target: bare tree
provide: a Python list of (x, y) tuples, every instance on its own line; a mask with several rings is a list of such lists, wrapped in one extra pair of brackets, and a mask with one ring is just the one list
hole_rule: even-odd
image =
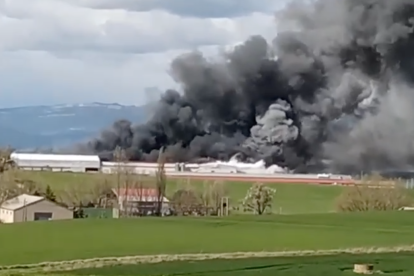
[(20, 194), (20, 190), (18, 186), (15, 183), (11, 182), (6, 182), (2, 181), (0, 188), (0, 205), (4, 203), (6, 201), (10, 199), (19, 195)]
[(0, 173), (2, 173), (15, 167), (15, 164), (13, 160), (11, 159), (11, 155), (13, 151), (12, 148), (7, 148), (5, 149), (0, 149)]
[[(123, 174), (124, 182), (123, 180), (124, 185), (125, 195), (125, 203), (124, 205), (126, 206), (125, 213), (126, 216), (130, 216), (132, 215), (134, 211), (134, 207), (133, 203), (136, 199), (137, 195), (137, 190), (133, 187), (135, 186), (134, 179), (134, 173), (132, 169), (126, 166), (125, 166), (123, 170)], [(128, 202), (128, 199), (130, 199), (130, 202)]]
[(24, 193), (32, 195), (37, 195), (42, 194), (42, 190), (36, 182), (32, 180), (28, 179), (16, 179), (15, 181), (21, 189), (21, 192)]
[(89, 201), (89, 199), (85, 196), (85, 192), (75, 185), (67, 185), (64, 190), (65, 198), (66, 198), (65, 203), (69, 206), (75, 208), (81, 208), (85, 206)]
[(260, 215), (264, 214), (266, 210), (268, 210), (272, 208), (273, 199), (276, 192), (276, 190), (264, 185), (261, 183), (256, 183), (248, 190), (246, 195), (243, 200), (242, 204), (246, 211), (252, 211), (257, 214)]
[(164, 200), (164, 199), (166, 192), (167, 179), (166, 175), (165, 170), (166, 157), (164, 153), (164, 148), (161, 148), (159, 153), (158, 160), (158, 165), (157, 170), (155, 176), (156, 176), (156, 180), (155, 180), (157, 195), (156, 193), (157, 198), (156, 213), (157, 216), (162, 216), (162, 211)]
[(352, 212), (375, 211), (397, 210), (402, 207), (410, 206), (414, 203), (412, 195), (404, 187), (404, 183), (399, 180), (385, 180), (379, 176), (373, 175), (373, 176), (364, 178), (358, 185), (351, 187), (345, 187), (343, 191), (336, 201), (336, 210), (342, 212)]
[(226, 196), (228, 192), (224, 183), (220, 181), (215, 181), (213, 182), (209, 181), (205, 181), (203, 187), (202, 191), (200, 193), (200, 198), (203, 205), (206, 210), (205, 213), (208, 214), (212, 215), (216, 215), (218, 214), (221, 207), (222, 199), (222, 198)]
[(195, 214), (199, 215), (200, 214), (205, 215), (205, 203), (202, 202), (202, 198), (198, 194), (196, 190), (189, 180), (187, 181), (185, 187), (180, 188), (172, 195), (171, 202), (174, 212), (178, 215), (188, 215)]
[(114, 199), (114, 195), (112, 191), (112, 187), (108, 179), (103, 179), (98, 181), (92, 185), (90, 191), (91, 197), (91, 201), (95, 206), (97, 208), (107, 208), (112, 205)]
[(218, 214), (221, 207), (222, 202), (222, 198), (227, 196), (228, 195), (228, 191), (225, 183), (221, 181), (215, 181), (211, 184), (211, 188), (212, 206), (214, 209), (215, 214)]
[(204, 181), (202, 189), (199, 193), (200, 203), (201, 203), (203, 208), (206, 215), (208, 215), (212, 212), (210, 211), (214, 208), (212, 206), (214, 205), (212, 201), (213, 201), (212, 190), (212, 184), (210, 181), (206, 180), (207, 181)]
[[(124, 182), (126, 177), (125, 178), (126, 172), (126, 168), (125, 164), (128, 159), (127, 158), (125, 150), (118, 146), (117, 146), (114, 152), (114, 160), (116, 163), (116, 185), (118, 200), (118, 205), (122, 205), (122, 209), (121, 206), (118, 206), (120, 216), (124, 216), (126, 212), (127, 206), (128, 192), (125, 188), (125, 194), (121, 194), (121, 190), (122, 182)], [(122, 203), (120, 201), (122, 198)]]
[(131, 188), (134, 192), (135, 204), (130, 204), (129, 207), (129, 212), (130, 214), (142, 216), (146, 214), (148, 210), (145, 205), (145, 201), (144, 192), (146, 189), (144, 185), (143, 180), (141, 175), (139, 175), (131, 181)]
[(15, 165), (13, 160), (11, 158), (11, 153), (14, 151), (10, 148), (6, 148), (4, 149), (0, 149), (0, 205), (4, 203), (7, 200), (14, 197), (19, 195), (21, 188), (16, 180), (16, 176), (14, 172)]

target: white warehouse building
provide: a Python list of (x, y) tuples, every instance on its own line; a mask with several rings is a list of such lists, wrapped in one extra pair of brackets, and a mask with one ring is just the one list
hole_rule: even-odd
[(95, 172), (99, 171), (101, 166), (101, 162), (99, 156), (95, 155), (71, 155), (49, 154), (25, 153), (12, 153), (10, 157), (18, 168), (24, 170), (49, 171), (54, 171), (58, 172), (62, 171), (71, 172)]
[(50, 201), (43, 197), (36, 196), (25, 194), (23, 194), (8, 200), (2, 203), (0, 207), (0, 221), (3, 223), (10, 223), (30, 221), (45, 220), (54, 220), (73, 219), (73, 211), (63, 207), (56, 203)]

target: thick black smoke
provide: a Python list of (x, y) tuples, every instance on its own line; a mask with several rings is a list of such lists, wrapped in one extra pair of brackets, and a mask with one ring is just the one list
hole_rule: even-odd
[(118, 121), (99, 138), (89, 143), (94, 152), (110, 159), (116, 146), (124, 147), (131, 160), (156, 160), (160, 147), (165, 147), (172, 161), (185, 161), (206, 157), (217, 159), (228, 159), (238, 152), (243, 159), (253, 160), (264, 159), (267, 164), (274, 164), (298, 171), (324, 168), (335, 171), (348, 172), (414, 167), (414, 96), (412, 86), (414, 79), (414, 0), (318, 0), (293, 2), (276, 15), (278, 30), (276, 38), (270, 43), (260, 36), (254, 36), (225, 55), (220, 62), (207, 60), (201, 53), (193, 52), (177, 57), (171, 64), (171, 75), (182, 86), (182, 93), (170, 89), (162, 96), (152, 118), (146, 124), (135, 126), (127, 121)]

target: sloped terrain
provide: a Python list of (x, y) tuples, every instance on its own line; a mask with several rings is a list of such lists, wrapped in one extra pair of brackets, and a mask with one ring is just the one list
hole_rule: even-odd
[(127, 106), (116, 104), (93, 103), (89, 104), (67, 105), (41, 106), (36, 106), (0, 109), (0, 131), (2, 134), (0, 137), (0, 146), (10, 146), (21, 149), (44, 147), (45, 148), (68, 146), (78, 142), (84, 141), (95, 136), (105, 128), (109, 127), (114, 121), (121, 119), (127, 119), (138, 123), (146, 120), (147, 108), (144, 106)]

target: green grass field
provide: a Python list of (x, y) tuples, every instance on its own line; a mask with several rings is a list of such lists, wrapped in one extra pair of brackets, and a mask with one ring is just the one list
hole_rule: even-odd
[(313, 250), (361, 247), (394, 246), (414, 244), (414, 212), (383, 212), (377, 213), (330, 214), (304, 215), (277, 215), (260, 217), (246, 216), (237, 216), (225, 218), (158, 218), (87, 220), (24, 223), (11, 225), (1, 225), (0, 230), (0, 265), (6, 265), (89, 258), (150, 254), (208, 253), (247, 251), (278, 251), (315, 249)]
[(55, 275), (80, 276), (94, 275), (97, 276), (150, 276), (171, 275), (205, 276), (255, 276), (259, 275), (268, 276), (325, 276), (336, 276), (357, 275), (352, 272), (354, 263), (371, 263), (379, 274), (402, 276), (410, 276), (414, 275), (414, 253), (400, 253), (396, 254), (354, 255), (320, 256), (316, 257), (293, 257), (265, 258), (230, 260), (193, 261), (189, 262), (172, 262), (153, 264), (130, 265), (74, 270), (69, 272), (65, 272)]
[[(333, 186), (302, 184), (273, 183), (275, 184), (265, 184), (277, 189), (277, 193), (273, 205), (273, 212), (287, 214), (310, 213), (324, 213), (334, 211), (335, 207), (335, 200), (344, 188), (339, 186)], [(45, 172), (37, 172), (19, 171), (14, 173), (16, 178), (23, 179), (29, 179), (33, 181), (43, 189), (48, 185), (52, 188), (59, 200), (68, 204), (75, 199), (83, 198), (87, 200), (91, 198), (96, 191), (96, 186), (105, 183), (115, 187), (116, 185), (116, 176), (112, 175), (94, 174), (61, 173)], [(225, 185), (230, 199), (231, 205), (236, 206), (245, 195), (252, 183), (240, 182), (226, 182)], [(203, 181), (170, 179), (167, 186), (167, 196), (172, 196), (173, 193), (179, 189), (191, 186), (196, 189), (203, 189)], [(154, 179), (136, 176), (134, 181), (142, 181), (145, 186), (149, 186), (154, 185)]]
[[(72, 271), (56, 272), (64, 267), (72, 269), (72, 264), (59, 264), (40, 275), (39, 267), (22, 267), (12, 272), (22, 272), (40, 276), (53, 275), (70, 276), (93, 275), (99, 276), (134, 275), (159, 276), (163, 275), (188, 276), (278, 275), (306, 276), (321, 275), (352, 275), (352, 264), (359, 262), (376, 263), (376, 268), (387, 275), (412, 276), (414, 271), (413, 253), (403, 253), (360, 255), (346, 255), (263, 258), (169, 262), (153, 264), (127, 264), (111, 259), (107, 262), (98, 259), (105, 257), (113, 257), (166, 254), (172, 256), (179, 254), (258, 252), (263, 256), (263, 252), (277, 252), (311, 250), (321, 250), (368, 247), (394, 247), (414, 245), (414, 212), (342, 213), (333, 213), (336, 199), (346, 187), (300, 184), (273, 183), (265, 184), (277, 189), (272, 211), (283, 215), (251, 216), (234, 215), (226, 218), (208, 217), (187, 217), (116, 219), (95, 219), (64, 221), (34, 222), (0, 226), (0, 267), (10, 265), (98, 258), (90, 268), (76, 269)], [(70, 201), (69, 197), (86, 198), (93, 197), (96, 187), (105, 183), (115, 188), (116, 179), (114, 175), (37, 172), (14, 172), (14, 178), (31, 180), (44, 189), (48, 184), (61, 201)], [(252, 183), (236, 182), (225, 182), (231, 205), (237, 205)], [(203, 181), (169, 179), (167, 189), (167, 197), (179, 189), (190, 186), (201, 191), (204, 185)], [(144, 186), (154, 185), (153, 179), (140, 177), (132, 181), (143, 181)], [(77, 267), (86, 267), (81, 263)], [(120, 265), (113, 266), (114, 262)]]

